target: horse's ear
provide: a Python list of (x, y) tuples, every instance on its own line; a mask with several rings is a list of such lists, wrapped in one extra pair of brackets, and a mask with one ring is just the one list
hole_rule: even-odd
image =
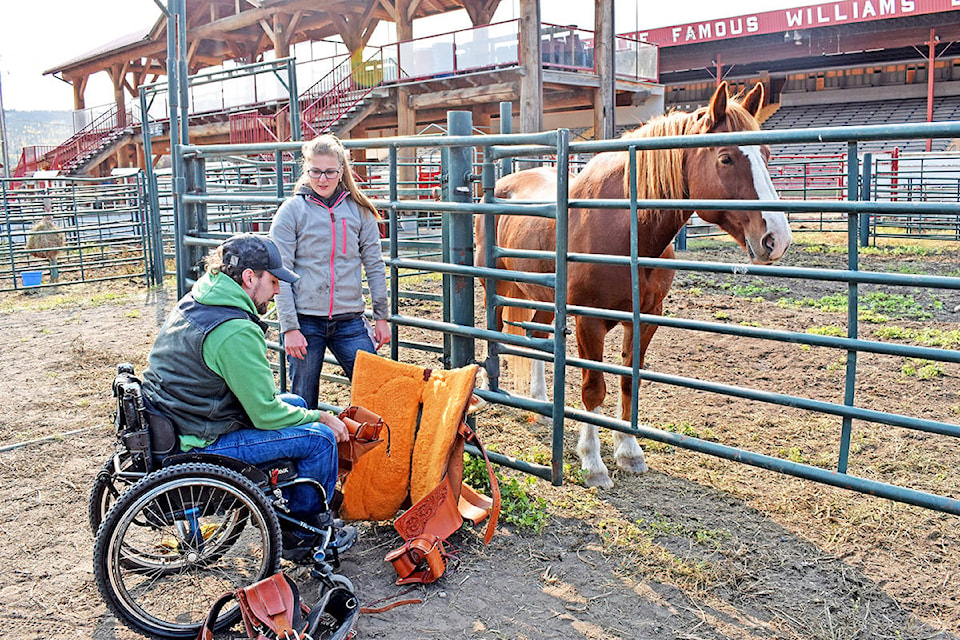
[(757, 83), (744, 99), (742, 103), (743, 108), (747, 110), (752, 115), (756, 117), (763, 105), (764, 99), (764, 87), (763, 83)]
[(709, 125), (711, 128), (716, 126), (723, 122), (726, 117), (727, 101), (727, 81), (722, 81), (717, 87), (711, 99), (708, 107), (709, 121)]

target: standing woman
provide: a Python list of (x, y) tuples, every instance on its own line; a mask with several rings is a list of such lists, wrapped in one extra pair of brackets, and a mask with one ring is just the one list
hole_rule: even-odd
[[(311, 409), (317, 408), (320, 376), (325, 352), (328, 348), (351, 379), (357, 350), (373, 352), (391, 340), (385, 268), (381, 253), (378, 211), (355, 183), (346, 152), (340, 140), (332, 135), (321, 135), (303, 144), (302, 174), (291, 197), (280, 206), (272, 221), (270, 235), (280, 249), (284, 264), (302, 277), (294, 284), (283, 283), (275, 300), (292, 378), (292, 392), (304, 398)], [(365, 302), (362, 291), (361, 264), (366, 276), (373, 307), (374, 328), (372, 338), (363, 315)]]

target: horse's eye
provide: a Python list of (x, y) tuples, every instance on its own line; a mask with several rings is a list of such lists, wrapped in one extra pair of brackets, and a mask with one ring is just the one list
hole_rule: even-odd
[(725, 165), (729, 165), (733, 164), (733, 157), (729, 154), (725, 153), (720, 155), (719, 159), (721, 163)]

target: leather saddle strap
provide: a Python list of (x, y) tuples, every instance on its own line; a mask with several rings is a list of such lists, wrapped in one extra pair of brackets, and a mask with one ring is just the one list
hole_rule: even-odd
[(235, 598), (235, 593), (231, 592), (223, 595), (214, 602), (203, 624), (200, 629), (196, 640), (213, 640), (213, 629), (217, 619), (222, 609), (228, 601)]
[(442, 540), (434, 535), (426, 535), (409, 540), (401, 547), (390, 552), (385, 559), (393, 564), (394, 568), (398, 575), (397, 585), (434, 582), (444, 573), (446, 566), (445, 555), (442, 548)]
[[(501, 502), (501, 496), (498, 481), (486, 451), (473, 429), (466, 422), (462, 422), (459, 428), (459, 432), (465, 440), (478, 448), (485, 460), (491, 492), (490, 499), (478, 493), (465, 484), (462, 485), (459, 506), (462, 516), (478, 524), (484, 517), (476, 512), (483, 509), (490, 517), (484, 534), (484, 543), (488, 545), (494, 534), (499, 517)], [(480, 519), (473, 518), (480, 515)]]

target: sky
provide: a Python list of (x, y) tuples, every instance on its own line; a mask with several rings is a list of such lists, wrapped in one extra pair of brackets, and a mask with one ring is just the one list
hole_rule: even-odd
[[(113, 40), (152, 26), (161, 15), (158, 5), (152, 0), (0, 0), (0, 89), (5, 110), (73, 110), (72, 86), (58, 79), (43, 75), (43, 71), (79, 56)], [(615, 0), (615, 30), (619, 33), (702, 20), (818, 3), (825, 0), (737, 0), (733, 2), (718, 2), (714, 0), (659, 1), (641, 0)], [(541, 0), (541, 21), (549, 23), (578, 26), (585, 29), (593, 28), (594, 0)], [(470, 26), (466, 13), (462, 11), (433, 21), (423, 20), (414, 23), (415, 38)], [(113, 102), (112, 85), (104, 72), (91, 76), (85, 94), (87, 108)], [(502, 0), (494, 21), (518, 18), (518, 0)], [(393, 33), (384, 28), (379, 35), (389, 38)]]

